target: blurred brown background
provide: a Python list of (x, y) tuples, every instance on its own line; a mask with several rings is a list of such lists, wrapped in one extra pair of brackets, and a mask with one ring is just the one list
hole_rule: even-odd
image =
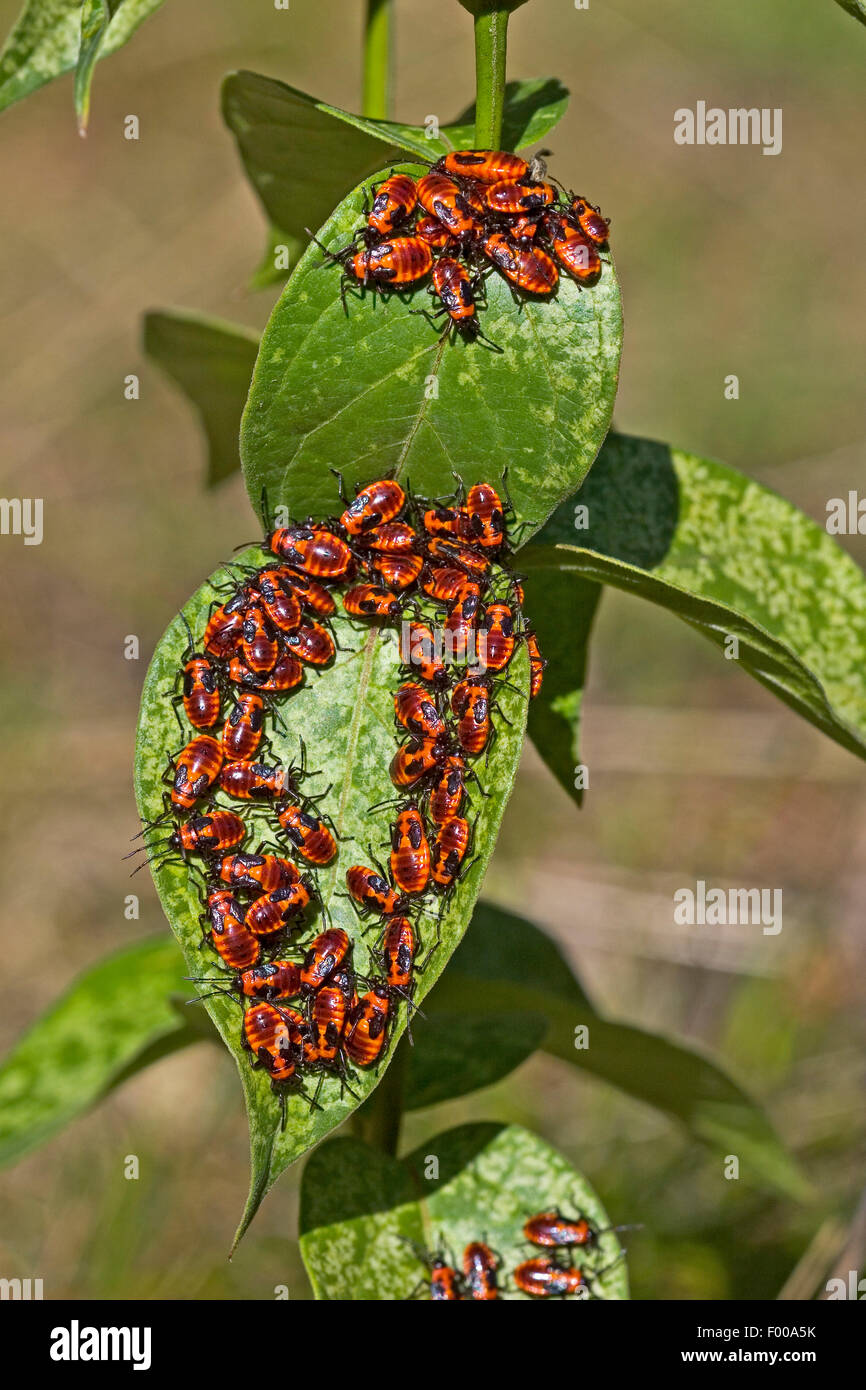
[[(0, 119), (2, 495), (45, 498), (44, 545), (0, 537), (4, 820), (0, 866), (5, 929), (0, 1041), (4, 1047), (84, 968), (118, 945), (165, 928), (151, 884), (140, 875), (141, 922), (125, 922), (126, 867), (119, 860), (136, 825), (130, 769), (138, 695), (149, 653), (166, 622), (205, 574), (254, 528), (239, 478), (214, 495), (202, 493), (203, 445), (192, 413), (139, 351), (139, 315), (149, 307), (186, 306), (261, 327), (273, 298), (244, 290), (264, 244), (264, 223), (218, 113), (219, 80), (228, 69), (250, 66), (348, 108), (358, 105), (361, 3), (297, 0), (280, 13), (266, 0), (171, 0), (122, 51), (97, 67), (90, 137), (77, 138), (68, 77), (13, 108)], [(589, 1174), (617, 1220), (645, 1222), (630, 1251), (636, 1297), (775, 1297), (819, 1229), (845, 1229), (863, 1183), (865, 771), (669, 616), (611, 591), (596, 630), (584, 734), (592, 786), (579, 815), (530, 753), (486, 889), (547, 925), (566, 946), (588, 987), (613, 1015), (706, 1043), (759, 1096), (815, 1180), (823, 1202), (807, 1210), (721, 1179), (721, 1163), (651, 1110), (539, 1057), (497, 1088), (410, 1119), (411, 1142), (466, 1118), (517, 1118), (537, 1127)], [(581, 12), (567, 0), (532, 0), (512, 20), (509, 76), (559, 75), (573, 91), (570, 112), (553, 137), (556, 174), (589, 194), (610, 215), (628, 325), (616, 424), (725, 460), (779, 489), (820, 521), (827, 501), (862, 481), (866, 193), (862, 171), (866, 32), (829, 0), (734, 0), (714, 7), (683, 0), (594, 0)], [(0, 1274), (44, 1277), (46, 1297), (270, 1297), (277, 1282), (307, 1296), (293, 1237), (297, 1175), (281, 1180), (231, 1266), (224, 1258), (246, 1189), (248, 1144), (231, 1062), (205, 1044), (155, 1067), (5, 1176)], [(472, 96), (471, 20), (454, 1), (397, 0), (397, 118), (452, 117)], [(695, 881), (783, 888), (786, 927), (777, 939), (746, 928), (673, 928), (671, 894)], [(755, 148), (682, 148), (673, 143), (673, 110), (697, 102), (784, 109), (784, 152), (771, 159)], [(134, 112), (142, 125), (138, 144), (123, 140), (123, 117)], [(141, 400), (124, 401), (123, 376), (141, 374)], [(141, 1181), (122, 1180), (125, 1154), (140, 1155)], [(140, 636), (142, 660), (123, 660), (125, 635)], [(726, 374), (740, 376), (740, 401), (723, 399)], [(19, 7), (2, 2), (0, 20), (7, 31)], [(866, 546), (844, 541), (863, 563)]]

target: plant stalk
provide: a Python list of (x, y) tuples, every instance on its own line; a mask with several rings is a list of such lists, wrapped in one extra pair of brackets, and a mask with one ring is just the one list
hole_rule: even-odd
[(506, 72), (507, 34), (509, 9), (503, 7), (476, 14), (474, 20), (476, 72), (476, 100), (475, 147), (481, 149), (499, 149), (501, 142)]
[(352, 1117), (351, 1124), (356, 1137), (368, 1144), (392, 1156), (396, 1156), (398, 1147), (403, 1108), (404, 1091), (408, 1060), (407, 1042), (405, 1037), (400, 1040), (383, 1079), (377, 1088), (359, 1108)]
[(367, 0), (367, 7), (363, 46), (362, 113), (366, 118), (383, 120), (389, 118), (391, 98), (391, 79), (393, 28), (393, 0)]

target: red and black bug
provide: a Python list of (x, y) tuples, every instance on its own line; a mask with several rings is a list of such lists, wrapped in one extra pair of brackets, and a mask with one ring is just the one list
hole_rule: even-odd
[(471, 756), (478, 756), (484, 751), (490, 738), (491, 728), (489, 684), (485, 678), (477, 675), (470, 675), (458, 682), (452, 691), (451, 704), (452, 712), (458, 718), (457, 735), (462, 751)]
[(401, 807), (391, 829), (391, 848), (389, 862), (392, 879), (397, 889), (408, 897), (424, 893), (429, 882), (431, 863), (430, 849), (425, 831), (423, 819), (416, 805), (410, 802)]
[(438, 770), (430, 788), (428, 803), (428, 812), (432, 822), (440, 828), (447, 821), (458, 815), (462, 808), (465, 795), (466, 766), (460, 754), (451, 754)]
[(276, 806), (276, 814), (280, 825), (288, 838), (302, 856), (315, 865), (322, 866), (330, 862), (336, 854), (337, 847), (334, 835), (321, 818), (305, 810), (301, 806), (291, 802)]
[(319, 1061), (327, 1066), (332, 1066), (338, 1062), (342, 1047), (347, 1012), (345, 996), (337, 985), (324, 985), (317, 992), (312, 1001), (310, 1012), (312, 1043)]
[(366, 866), (356, 865), (349, 868), (346, 874), (346, 881), (349, 893), (361, 913), (371, 913), (385, 917), (403, 913), (407, 905), (406, 898), (391, 885), (379, 872)]
[(433, 537), (458, 537), (460, 533), (462, 517), (462, 510), (457, 507), (435, 506), (424, 511), (422, 517), (422, 525), (427, 535)]
[(574, 196), (569, 206), (568, 215), (576, 220), (581, 231), (587, 239), (596, 246), (603, 246), (607, 243), (609, 234), (609, 221), (603, 217), (599, 209), (580, 196)]
[(418, 683), (406, 682), (399, 687), (394, 698), (395, 715), (398, 721), (415, 740), (436, 739), (445, 732), (445, 723), (427, 689)]
[(244, 760), (224, 764), (219, 776), (219, 785), (222, 790), (235, 798), (248, 800), (257, 798), (272, 799), (282, 796), (292, 781), (289, 771), (283, 767), (251, 762)]
[(512, 180), (504, 180), (488, 186), (484, 188), (484, 201), (488, 209), (495, 214), (518, 216), (536, 213), (554, 203), (556, 199), (556, 191), (551, 184)]
[(400, 520), (393, 520), (377, 525), (358, 538), (357, 544), (368, 550), (390, 554), (409, 555), (415, 550), (418, 538), (414, 529), (407, 522)]
[[(242, 1045), (255, 1057), (254, 1067), (263, 1067), (269, 1074), (273, 1088), (279, 1094), (283, 1127), (285, 1126), (286, 1110), (285, 1084), (296, 1080), (298, 1064), (304, 1060), (305, 1034), (296, 1012), (289, 1007), (282, 1008), (266, 1002), (255, 1003), (245, 1014), (241, 1036)], [(298, 1091), (311, 1107), (316, 1105), (302, 1091)]]
[(602, 262), (597, 250), (590, 240), (567, 221), (561, 214), (548, 213), (543, 220), (543, 227), (555, 255), (560, 264), (581, 283), (592, 283), (601, 272)]
[(540, 247), (516, 242), (503, 232), (497, 231), (486, 237), (483, 243), (484, 252), (502, 274), (521, 290), (541, 296), (550, 295), (557, 285), (559, 277), (557, 267), (551, 256)]
[(250, 760), (257, 751), (262, 736), (264, 717), (264, 701), (260, 695), (251, 691), (242, 690), (238, 692), (223, 728), (221, 742), (224, 756), (227, 761)]
[(553, 1248), (568, 1248), (588, 1246), (595, 1243), (598, 1234), (585, 1217), (566, 1217), (557, 1210), (538, 1213), (528, 1218), (523, 1227), (523, 1231), (528, 1241), (537, 1246)]
[(454, 180), (441, 173), (431, 172), (420, 179), (417, 185), (418, 201), (428, 214), (436, 218), (456, 240), (465, 240), (480, 230), (481, 223), (469, 200), (468, 193)]
[(353, 564), (354, 558), (347, 543), (325, 528), (309, 526), (278, 527), (268, 538), (268, 544), (271, 550), (290, 565), (294, 565), (312, 578), (319, 579), (339, 579), (346, 575)]
[(301, 662), (319, 667), (325, 666), (333, 659), (336, 649), (334, 639), (324, 626), (318, 623), (312, 622), (298, 627), (296, 631), (284, 637), (285, 650)]
[(295, 883), (300, 879), (300, 871), (292, 861), (270, 854), (253, 855), (239, 852), (222, 857), (219, 869), (219, 876), (222, 881), (236, 888), (243, 888), (260, 894), (273, 892), (280, 887)]
[(404, 665), (437, 690), (443, 690), (449, 685), (449, 676), (441, 655), (441, 646), (428, 626), (421, 623), (414, 622), (409, 625), (407, 642), (401, 652)]
[(587, 1296), (589, 1287), (580, 1269), (572, 1266), (562, 1265), (548, 1257), (540, 1257), (520, 1263), (513, 1271), (513, 1278), (518, 1288), (523, 1292), (534, 1297), (564, 1297), (568, 1295)]
[(258, 676), (252, 671), (238, 658), (234, 658), (229, 662), (228, 673), (229, 679), (234, 683), (253, 688), (257, 691), (266, 694), (285, 693), (295, 688), (303, 682), (303, 667), (296, 657), (286, 650), (280, 653), (272, 671), (266, 676)]
[(244, 923), (242, 909), (231, 891), (212, 888), (207, 895), (206, 919), (210, 922), (210, 938), (214, 947), (226, 965), (232, 970), (244, 971), (255, 965), (259, 958), (261, 948), (257, 940)]
[(491, 562), (488, 556), (468, 545), (459, 543), (443, 536), (432, 537), (427, 543), (426, 549), (429, 556), (445, 565), (458, 567), (477, 578), (486, 576), (489, 572)]
[(530, 699), (536, 699), (542, 687), (544, 671), (548, 661), (542, 656), (539, 646), (537, 637), (534, 632), (527, 632), (526, 641), (530, 664)]
[(383, 935), (380, 948), (386, 985), (391, 992), (400, 995), (408, 1000), (413, 990), (412, 970), (417, 948), (416, 936), (411, 921), (404, 914), (388, 917)]
[(414, 232), (435, 249), (445, 249), (455, 245), (455, 239), (447, 228), (435, 217), (427, 216), (418, 220)]
[(467, 149), (467, 150), (450, 151), (432, 166), (434, 170), (440, 170), (449, 174), (473, 179), (483, 184), (493, 184), (506, 180), (520, 180), (529, 177), (530, 168), (526, 161), (511, 152)]
[(220, 694), (218, 672), (212, 660), (206, 655), (196, 652), (193, 637), (185, 616), (181, 614), (188, 636), (188, 645), (182, 656), (182, 685), (180, 695), (174, 697), (173, 702), (176, 712), (178, 702), (182, 701), (186, 716), (193, 728), (200, 730), (211, 728), (217, 722), (220, 712)]
[(259, 571), (255, 578), (255, 585), (268, 618), (275, 628), (284, 633), (292, 633), (301, 623), (301, 604), (286, 576), (292, 572), (286, 567), (268, 567)]
[(246, 833), (244, 822), (239, 816), (229, 811), (218, 810), (208, 814), (195, 816), (180, 824), (169, 838), (168, 843), (171, 848), (190, 853), (224, 853), (242, 842)]
[(441, 735), (436, 739), (409, 740), (400, 745), (391, 762), (389, 770), (391, 779), (396, 787), (408, 789), (417, 785), (421, 780), (443, 764), (449, 753), (449, 739)]
[(228, 658), (238, 648), (242, 635), (243, 615), (247, 600), (246, 592), (242, 588), (229, 600), (215, 609), (207, 623), (203, 639), (203, 649), (215, 657)]
[(508, 665), (513, 657), (516, 639), (513, 612), (509, 605), (502, 603), (495, 603), (487, 606), (479, 625), (480, 633), (479, 645), (483, 647), (483, 656), (486, 669), (497, 673), (503, 671)]
[(487, 1244), (481, 1241), (475, 1241), (465, 1247), (462, 1260), (464, 1281), (471, 1299), (478, 1301), (491, 1301), (499, 1298), (497, 1274), (498, 1262), (493, 1252)]
[(466, 572), (455, 567), (444, 566), (432, 569), (422, 583), (421, 587), (428, 596), (441, 603), (450, 604), (456, 597), (459, 589), (466, 579)]
[(321, 617), (330, 617), (336, 612), (336, 604), (332, 596), (324, 586), (309, 575), (287, 567), (279, 571), (283, 576), (283, 584), (289, 588), (304, 606)]
[(415, 181), (409, 175), (397, 173), (385, 179), (375, 190), (371, 208), (367, 219), (369, 228), (387, 237), (401, 224), (408, 220), (415, 208), (417, 200)]
[(209, 791), (220, 772), (223, 761), (223, 751), (220, 743), (211, 736), (201, 734), (192, 739), (173, 760), (173, 776), (170, 796), (171, 804), (178, 809), (191, 810), (197, 801)]
[(399, 620), (402, 610), (400, 601), (392, 591), (369, 584), (362, 584), (354, 587), (346, 592), (343, 597), (343, 605), (346, 612), (352, 616), (364, 618), (383, 618), (393, 621)]
[(394, 520), (403, 508), (406, 500), (404, 490), (395, 480), (384, 479), (364, 485), (345, 509), (339, 519), (341, 525), (349, 536), (358, 537)]
[(400, 592), (408, 588), (417, 581), (422, 571), (424, 563), (423, 556), (419, 554), (402, 554), (380, 553), (371, 551), (369, 561), (371, 568), (379, 575), (380, 579), (389, 589)]
[(356, 1065), (366, 1067), (375, 1064), (382, 1055), (387, 1039), (390, 1005), (390, 995), (386, 986), (382, 982), (372, 984), (371, 989), (360, 997), (347, 1022), (344, 1046), (348, 1056)]
[(407, 235), (388, 239), (351, 255), (335, 258), (342, 260), (347, 275), (364, 285), (371, 284), (377, 287), (401, 287), (418, 282), (429, 273), (433, 261), (432, 250), (428, 242), (416, 235)]
[(309, 944), (302, 962), (300, 973), (303, 988), (306, 993), (313, 993), (347, 962), (352, 948), (348, 934), (342, 928), (329, 928), (313, 939)]
[(440, 828), (432, 846), (431, 871), (431, 880), (438, 890), (446, 891), (453, 888), (460, 873), (469, 845), (471, 833), (469, 824), (463, 817), (455, 816), (445, 821)]
[(458, 663), (465, 662), (470, 655), (470, 647), (474, 638), (476, 623), (481, 605), (482, 589), (480, 584), (473, 580), (466, 579), (457, 592), (444, 624), (444, 631), (450, 643), (453, 660)]
[(274, 630), (267, 616), (263, 605), (251, 602), (244, 611), (241, 633), (241, 648), (245, 664), (257, 676), (267, 675), (273, 668), (277, 659), (279, 649)]
[(472, 340), (480, 335), (472, 275), (453, 257), (441, 256), (434, 265), (432, 272), (432, 286), (450, 320), (450, 325), (466, 338)]
[[(234, 978), (228, 979), (224, 976), (212, 977), (192, 977), (194, 983), (214, 985), (214, 990), (199, 996), (200, 1000), (207, 998), (212, 994), (238, 994), (246, 998), (267, 1002), (295, 998), (300, 992), (300, 976), (298, 964), (287, 960), (272, 960), (245, 969)], [(256, 941), (256, 949), (261, 949)]]
[(480, 483), (472, 486), (467, 495), (461, 532), (463, 539), (485, 550), (496, 550), (502, 545), (506, 537), (505, 510), (495, 489), (490, 484)]
[(290, 927), (305, 911), (311, 900), (311, 885), (309, 880), (302, 878), (295, 882), (284, 885), (256, 899), (247, 909), (244, 916), (244, 924), (258, 938), (270, 938)]

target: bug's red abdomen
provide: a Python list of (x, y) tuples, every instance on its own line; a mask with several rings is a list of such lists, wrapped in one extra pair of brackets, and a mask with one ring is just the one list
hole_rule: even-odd
[(199, 735), (190, 741), (175, 759), (175, 773), (170, 797), (172, 805), (180, 809), (190, 810), (200, 798), (208, 792), (219, 774), (223, 759), (222, 745), (215, 739), (207, 735)]
[(334, 836), (322, 820), (293, 803), (287, 803), (277, 807), (277, 819), (291, 842), (308, 861), (318, 866), (322, 866), (330, 862), (336, 854), (337, 848)]
[(248, 760), (252, 758), (258, 747), (262, 736), (264, 717), (264, 702), (261, 696), (251, 691), (240, 691), (237, 695), (224, 725), (221, 739), (224, 755), (227, 761)]
[(448, 173), (473, 179), (483, 184), (493, 184), (505, 180), (523, 180), (529, 175), (529, 164), (519, 156), (510, 152), (468, 149), (448, 152), (434, 167)]
[(340, 523), (349, 535), (356, 537), (390, 522), (397, 517), (405, 503), (405, 492), (395, 480), (383, 479), (365, 485), (341, 514)]
[(577, 196), (573, 200), (569, 208), (569, 215), (576, 219), (579, 227), (585, 236), (596, 246), (604, 246), (608, 240), (609, 232), (609, 223), (602, 215), (599, 208), (592, 205), (584, 198)]
[(300, 970), (295, 962), (283, 960), (274, 960), (245, 971), (240, 980), (241, 991), (246, 997), (266, 1002), (296, 997), (300, 991)]
[(347, 958), (351, 945), (348, 935), (342, 928), (329, 928), (317, 936), (310, 944), (303, 961), (300, 974), (302, 983), (307, 991), (312, 992), (327, 981), (332, 974), (339, 969)]
[(390, 856), (390, 867), (393, 880), (398, 889), (406, 895), (415, 895), (425, 892), (430, 874), (430, 850), (421, 816), (414, 804), (401, 809), (392, 828), (392, 844)]
[(417, 189), (418, 200), (427, 212), (445, 226), (452, 236), (465, 237), (478, 229), (479, 221), (466, 194), (454, 180), (442, 174), (433, 172), (425, 176), (418, 182)]
[(242, 1038), (245, 1045), (268, 1072), (272, 1080), (278, 1083), (291, 1079), (295, 1073), (293, 1049), (293, 1027), (287, 1013), (268, 1003), (257, 1003), (244, 1014)]
[(412, 984), (412, 970), (416, 949), (416, 940), (414, 930), (410, 921), (406, 916), (398, 915), (388, 919), (381, 946), (381, 951), (387, 986), (392, 989), (404, 994), (409, 990)]
[(379, 873), (365, 866), (356, 865), (347, 870), (346, 881), (350, 895), (361, 908), (386, 916), (402, 911), (404, 904), (404, 900)]
[(361, 996), (347, 1024), (345, 1040), (345, 1049), (350, 1059), (361, 1067), (374, 1064), (381, 1055), (387, 1034), (387, 1027), (389, 1015), (389, 995), (384, 986), (378, 986)]
[(431, 789), (428, 806), (429, 815), (434, 824), (440, 827), (448, 820), (460, 814), (465, 793), (465, 765), (461, 756), (455, 754), (448, 757), (438, 774)]
[(219, 779), (219, 787), (231, 796), (241, 799), (251, 799), (255, 797), (277, 797), (283, 794), (286, 773), (283, 768), (242, 760), (226, 764), (222, 769)]
[(498, 1262), (489, 1246), (478, 1240), (466, 1246), (463, 1256), (463, 1267), (464, 1281), (472, 1299), (478, 1301), (490, 1301), (499, 1299), (497, 1276)]
[(362, 584), (354, 587), (346, 592), (343, 597), (343, 605), (346, 612), (352, 616), (360, 617), (385, 618), (395, 621), (399, 618), (401, 610), (399, 601), (394, 593), (371, 584)]
[(484, 240), (484, 252), (503, 274), (525, 292), (548, 296), (558, 284), (558, 271), (554, 261), (541, 247), (524, 245), (514, 241), (503, 232), (494, 232)]
[(463, 817), (455, 816), (446, 821), (441, 827), (435, 839), (432, 851), (431, 878), (440, 889), (450, 888), (456, 880), (468, 848), (470, 836), (470, 825)]
[(311, 1017), (313, 1036), (313, 1044), (320, 1060), (324, 1062), (333, 1062), (337, 1057), (341, 1046), (346, 1019), (346, 1004), (342, 991), (334, 986), (324, 986), (316, 992), (311, 1011)]
[(445, 724), (430, 694), (424, 686), (407, 681), (399, 687), (394, 698), (395, 713), (398, 720), (414, 739), (419, 740), (436, 738), (445, 732)]
[(215, 725), (220, 713), (220, 694), (216, 670), (209, 658), (202, 656), (195, 656), (184, 666), (183, 677), (183, 703), (185, 712), (190, 723), (195, 729), (206, 729)]
[(553, 203), (556, 197), (555, 189), (549, 184), (505, 180), (491, 185), (485, 189), (485, 201), (488, 208), (494, 213), (517, 216), (535, 213)]
[(409, 175), (397, 173), (384, 180), (375, 193), (367, 224), (374, 230), (386, 236), (411, 215), (416, 205), (417, 198), (415, 181)]

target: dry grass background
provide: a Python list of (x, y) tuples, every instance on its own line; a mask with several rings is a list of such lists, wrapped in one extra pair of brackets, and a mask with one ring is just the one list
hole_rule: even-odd
[[(124, 921), (125, 846), (136, 825), (129, 772), (137, 701), (146, 660), (164, 625), (199, 580), (253, 528), (240, 481), (204, 495), (202, 443), (188, 409), (139, 352), (139, 317), (149, 307), (185, 306), (262, 326), (273, 296), (249, 296), (243, 287), (263, 245), (263, 222), (218, 114), (218, 81), (229, 69), (250, 66), (348, 107), (358, 105), (359, 2), (294, 0), (288, 13), (232, 0), (171, 0), (126, 49), (97, 69), (91, 136), (76, 137), (68, 79), (13, 107), (0, 121), (1, 492), (45, 498), (45, 544), (2, 538), (0, 750), (5, 787), (1, 869), (4, 928), (0, 1040), (6, 1046), (76, 974), (112, 948), (165, 927), (151, 886), (140, 876), (141, 922)], [(845, 1227), (863, 1182), (864, 771), (668, 616), (610, 592), (596, 630), (584, 732), (591, 791), (579, 816), (531, 752), (508, 815), (487, 891), (551, 928), (610, 1013), (707, 1043), (760, 1095), (820, 1186), (822, 1205), (802, 1210), (720, 1180), (720, 1164), (650, 1111), (539, 1057), (490, 1092), (410, 1118), (412, 1142), (463, 1118), (517, 1118), (536, 1125), (590, 1174), (618, 1220), (646, 1223), (632, 1247), (637, 1297), (774, 1297), (829, 1212)], [(565, 0), (534, 0), (513, 18), (510, 75), (558, 74), (573, 90), (572, 107), (554, 139), (557, 174), (587, 190), (610, 215), (628, 322), (617, 425), (722, 458), (783, 491), (813, 516), (862, 478), (866, 193), (861, 171), (866, 34), (831, 1), (733, 0), (727, 6), (696, 6), (685, 0), (595, 0), (582, 12)], [(228, 1061), (205, 1045), (158, 1065), (5, 1176), (0, 1274), (44, 1277), (47, 1297), (268, 1297), (279, 1282), (306, 1296), (293, 1235), (297, 1180), (283, 1179), (231, 1266), (224, 1257), (246, 1185), (246, 1139), (236, 1084)], [(452, 116), (472, 95), (470, 21), (456, 3), (398, 0), (397, 117)], [(670, 894), (695, 880), (783, 888), (786, 926), (777, 939), (744, 929), (675, 929)], [(684, 149), (672, 143), (673, 110), (697, 102), (784, 108), (784, 153), (772, 160), (755, 149)], [(125, 373), (141, 373), (141, 400), (123, 400)], [(140, 1155), (141, 1181), (122, 1180), (125, 1154)], [(140, 636), (142, 661), (123, 661), (123, 638)], [(125, 114), (140, 116), (140, 142), (121, 138)], [(723, 400), (723, 377), (740, 375), (741, 400)], [(17, 9), (3, 0), (4, 31)]]

